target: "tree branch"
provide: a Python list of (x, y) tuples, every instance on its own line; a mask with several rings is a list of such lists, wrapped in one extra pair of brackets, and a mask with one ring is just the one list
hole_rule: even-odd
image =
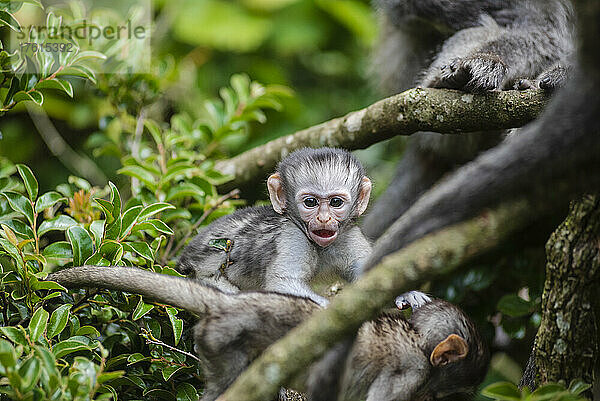
[(578, 72), (575, 78), (556, 97), (539, 120), (522, 129), (519, 133), (460, 168), (427, 192), (395, 222), (376, 242), (372, 253), (366, 264), (367, 268), (374, 266), (386, 255), (429, 233), (471, 217), (484, 208), (515, 197), (534, 196), (540, 199), (549, 198), (566, 205), (573, 195), (580, 192), (591, 190), (600, 184), (600, 122), (597, 116), (600, 106), (597, 94), (600, 87)]
[(48, 116), (42, 108), (33, 106), (27, 102), (25, 104), (27, 111), (40, 135), (50, 150), (64, 166), (74, 173), (85, 178), (95, 185), (105, 185), (108, 179), (99, 167), (88, 157), (73, 150), (60, 134)]
[(600, 249), (599, 245), (600, 221), (600, 197), (587, 196), (581, 200), (573, 203), (568, 217), (552, 235), (546, 246), (547, 257), (546, 276), (542, 301), (542, 319), (535, 343), (535, 358), (540, 383), (563, 380), (568, 384), (572, 379), (582, 379), (591, 385), (594, 381), (594, 369), (599, 353), (598, 328), (597, 324), (600, 318), (600, 300), (597, 295), (600, 282)]
[(520, 127), (537, 117), (548, 101), (547, 95), (540, 90), (490, 92), (479, 94), (468, 94), (460, 91), (425, 88), (415, 88), (382, 100), (366, 108), (272, 141), (243, 153), (231, 159), (221, 161), (216, 164), (216, 169), (223, 173), (233, 175), (234, 180), (223, 185), (219, 190), (224, 191), (261, 178), (273, 170), (280, 159), (295, 150), (304, 147), (341, 147), (351, 150), (365, 148), (375, 143), (400, 135), (410, 135), (419, 131), (432, 131), (444, 134), (457, 134), (476, 131), (485, 131)]
[(523, 200), (506, 204), (470, 220), (434, 233), (383, 259), (379, 265), (354, 284), (349, 286), (331, 302), (327, 309), (318, 312), (290, 332), (286, 337), (269, 347), (238, 379), (217, 401), (255, 401), (269, 399), (276, 394), (279, 387), (285, 384), (338, 341), (353, 334), (364, 321), (373, 317), (398, 294), (410, 288), (416, 288), (424, 282), (448, 273), (471, 260), (495, 247), (547, 211), (542, 208), (533, 208), (533, 204)]

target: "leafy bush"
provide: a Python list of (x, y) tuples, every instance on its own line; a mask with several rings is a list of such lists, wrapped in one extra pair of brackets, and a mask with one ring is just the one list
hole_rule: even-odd
[[(131, 265), (170, 275), (179, 275), (172, 267), (176, 254), (200, 226), (219, 216), (232, 211), (239, 202), (228, 200), (232, 196), (218, 197), (216, 186), (230, 179), (215, 170), (210, 156), (218, 150), (220, 142), (230, 136), (243, 135), (250, 121), (265, 121), (264, 108), (280, 108), (279, 96), (288, 92), (278, 87), (266, 87), (251, 81), (243, 74), (231, 78), (232, 87), (221, 90), (222, 100), (208, 101), (206, 106), (211, 112), (210, 120), (194, 122), (182, 115), (174, 115), (169, 125), (144, 118), (142, 131), (109, 145), (117, 146), (124, 155), (119, 173), (130, 177), (130, 196), (126, 199), (112, 181), (104, 188), (93, 187), (83, 178), (71, 177), (68, 184), (61, 184), (55, 190), (40, 194), (35, 174), (26, 166), (3, 161), (0, 170), (0, 249), (2, 296), (0, 355), (0, 391), (13, 399), (83, 400), (88, 399), (121, 398), (198, 399), (202, 373), (198, 369), (189, 328), (183, 322), (192, 320), (185, 312), (169, 306), (144, 302), (140, 296), (111, 291), (83, 290), (68, 292), (57, 283), (41, 281), (54, 266), (104, 265)], [(136, 154), (127, 153), (133, 148), (137, 149)]]
[(541, 401), (545, 400), (564, 401), (582, 401), (587, 399), (580, 394), (591, 388), (591, 386), (579, 380), (574, 380), (567, 389), (563, 384), (557, 383), (548, 383), (531, 392), (526, 388), (519, 390), (514, 384), (507, 382), (500, 382), (492, 384), (482, 390), (482, 394), (499, 401)]

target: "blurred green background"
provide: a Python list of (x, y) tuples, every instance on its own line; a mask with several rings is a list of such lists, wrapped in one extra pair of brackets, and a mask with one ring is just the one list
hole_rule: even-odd
[[(43, 108), (52, 120), (62, 138), (77, 152), (85, 154), (97, 164), (109, 179), (115, 179), (115, 170), (120, 166), (117, 153), (98, 150), (99, 135), (120, 127), (109, 126), (119, 106), (135, 116), (144, 106), (151, 117), (159, 121), (168, 121), (174, 113), (187, 113), (193, 121), (201, 117), (205, 111), (201, 104), (207, 99), (217, 97), (219, 88), (227, 85), (232, 74), (243, 72), (263, 84), (281, 84), (293, 89), (293, 96), (285, 98), (282, 112), (268, 112), (266, 124), (254, 123), (248, 135), (233, 137), (224, 142), (226, 156), (233, 155), (272, 139), (366, 106), (379, 98), (369, 71), (371, 49), (377, 36), (377, 25), (368, 0), (242, 0), (232, 1), (210, 0), (154, 0), (152, 4), (153, 29), (152, 44), (152, 70), (150, 74), (130, 76), (117, 74), (99, 77), (98, 86), (76, 79), (72, 80), (75, 96), (74, 101), (62, 92), (46, 90)], [(71, 175), (86, 175), (79, 171), (71, 171), (52, 154), (21, 103), (16, 109), (0, 118), (0, 154), (15, 162), (27, 164), (37, 171), (41, 189), (51, 189)], [(361, 159), (382, 177), (375, 182), (385, 182), (391, 174), (393, 163), (384, 161), (385, 146), (361, 153)], [(16, 15), (21, 23), (40, 10), (27, 3)], [(386, 185), (377, 185), (376, 192), (381, 191)], [(9, 30), (3, 26), (3, 36)]]

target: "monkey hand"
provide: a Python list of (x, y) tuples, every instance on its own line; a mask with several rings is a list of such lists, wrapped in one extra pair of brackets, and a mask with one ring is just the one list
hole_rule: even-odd
[(397, 307), (401, 310), (407, 309), (410, 306), (413, 310), (422, 306), (427, 303), (431, 301), (431, 298), (427, 295), (419, 291), (410, 291), (400, 295), (395, 299), (395, 303)]
[(532, 89), (542, 89), (551, 92), (564, 86), (564, 85), (570, 74), (571, 67), (558, 64), (542, 72), (535, 80), (523, 79), (519, 80), (515, 85), (515, 89), (521, 90)]
[(500, 89), (508, 70), (506, 65), (499, 56), (489, 53), (476, 53), (470, 56), (462, 58), (457, 58), (448, 64), (443, 65), (440, 69), (438, 75), (432, 81), (429, 86), (436, 88), (446, 88), (464, 90), (470, 92), (479, 92)]

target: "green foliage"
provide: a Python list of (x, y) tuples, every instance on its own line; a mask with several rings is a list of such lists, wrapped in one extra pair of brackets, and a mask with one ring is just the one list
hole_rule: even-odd
[[(14, 14), (21, 9), (24, 3), (31, 3), (42, 8), (41, 2), (36, 0), (4, 2), (0, 3), (0, 26), (6, 26), (23, 36), (18, 49), (11, 51), (0, 40), (0, 98), (2, 102), (0, 109), (0, 116), (12, 109), (20, 102), (31, 101), (39, 105), (43, 105), (44, 99), (41, 89), (52, 89), (61, 91), (72, 98), (74, 94), (73, 87), (67, 77), (78, 77), (94, 82), (96, 78), (95, 74), (88, 63), (91, 59), (105, 59), (105, 54), (89, 50), (82, 50), (78, 43), (74, 41), (60, 43), (50, 41), (46, 35), (31, 36), (31, 32), (25, 32)], [(46, 19), (46, 27), (60, 31), (63, 19), (52, 12), (48, 12)], [(57, 51), (68, 46), (69, 51)]]
[(493, 399), (503, 401), (542, 401), (546, 400), (559, 401), (583, 401), (588, 399), (581, 395), (592, 386), (585, 383), (580, 380), (573, 380), (568, 388), (559, 383), (548, 383), (541, 386), (532, 393), (526, 388), (520, 390), (513, 384), (509, 382), (498, 382), (490, 385), (482, 390), (482, 394)]
[(221, 99), (205, 102), (212, 118), (194, 122), (184, 115), (173, 115), (170, 125), (139, 116), (134, 131), (122, 133), (121, 142), (104, 137), (104, 148), (114, 146), (122, 156), (122, 167), (117, 171), (129, 181), (129, 197), (111, 181), (104, 187), (95, 187), (82, 178), (73, 177), (53, 190), (41, 194), (36, 176), (28, 166), (0, 160), (0, 280), (3, 288), (0, 339), (0, 373), (7, 378), (0, 381), (0, 391), (15, 400), (38, 399), (74, 400), (124, 398), (198, 399), (201, 373), (194, 356), (190, 332), (184, 323), (189, 318), (185, 312), (169, 306), (146, 302), (139, 295), (110, 291), (68, 291), (57, 283), (41, 280), (56, 266), (100, 265), (129, 265), (171, 275), (179, 274), (169, 266), (188, 238), (211, 219), (232, 211), (236, 203), (218, 195), (216, 186), (230, 179), (215, 170), (211, 155), (219, 153), (221, 141), (233, 136), (246, 134), (251, 121), (265, 122), (264, 109), (280, 109), (279, 96), (288, 94), (285, 88), (261, 85), (242, 74), (231, 78), (232, 87), (221, 89)]

